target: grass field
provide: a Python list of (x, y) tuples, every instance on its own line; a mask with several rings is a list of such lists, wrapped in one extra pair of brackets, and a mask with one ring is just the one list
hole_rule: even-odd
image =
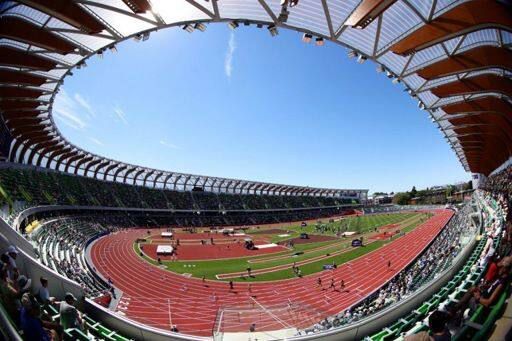
[[(323, 264), (341, 264), (375, 250), (391, 241), (375, 241), (362, 248), (352, 248), (350, 244), (353, 238), (343, 239), (339, 238), (331, 241), (302, 244), (296, 244), (290, 251), (286, 251), (254, 257), (237, 258), (235, 259), (163, 262), (167, 270), (179, 273), (186, 273), (196, 277), (204, 276), (208, 279), (217, 279), (216, 274), (243, 272), (250, 266), (252, 270), (266, 269), (281, 265), (290, 264), (285, 269), (255, 276), (250, 278), (233, 278), (234, 281), (265, 281), (291, 278), (296, 277), (290, 266), (295, 262), (306, 261), (310, 259), (341, 251), (345, 252), (300, 266), (302, 274), (306, 275), (322, 271)], [(302, 227), (300, 225), (282, 228), (289, 231), (291, 236), (284, 239), (298, 237), (302, 231), (310, 234), (333, 235), (340, 229), (344, 231), (351, 231), (356, 226), (362, 234), (356, 236), (367, 236), (378, 227), (393, 224), (400, 224), (401, 231), (408, 233), (432, 215), (427, 213), (398, 213), (346, 218), (342, 221), (325, 224), (323, 233), (316, 230), (314, 225)], [(133, 245), (138, 255), (140, 250), (137, 244)], [(271, 259), (280, 255), (289, 256), (279, 259)], [(144, 257), (149, 262), (156, 264), (154, 260)], [(248, 263), (252, 260), (259, 260), (259, 263)], [(305, 252), (301, 255), (293, 255), (298, 252)]]

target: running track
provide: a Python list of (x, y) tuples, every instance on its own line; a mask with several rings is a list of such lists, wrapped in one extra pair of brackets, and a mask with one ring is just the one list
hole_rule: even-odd
[[(200, 336), (211, 336), (215, 325), (219, 308), (232, 306), (249, 307), (253, 303), (252, 295), (263, 308), (276, 307), (276, 313), (285, 309), (277, 309), (290, 302), (295, 306), (300, 306), (302, 311), (294, 313), (280, 313), (281, 324), (270, 318), (266, 320), (259, 317), (258, 330), (273, 330), (283, 328), (282, 322), (302, 328), (307, 327), (321, 318), (338, 313), (360, 301), (379, 288), (410, 263), (430, 243), (446, 224), (454, 213), (449, 210), (438, 210), (433, 217), (409, 233), (371, 253), (341, 265), (337, 269), (299, 278), (280, 281), (251, 284), (251, 293), (247, 283), (235, 283), (234, 291), (230, 291), (227, 282), (208, 281), (204, 285), (200, 279), (190, 278), (163, 270), (151, 265), (138, 257), (133, 248), (133, 243), (135, 239), (144, 235), (145, 230), (128, 230), (105, 236), (93, 243), (91, 250), (91, 258), (98, 272), (113, 280), (116, 287), (123, 291), (123, 296), (117, 308), (119, 313), (131, 319), (156, 327), (169, 330), (171, 324), (177, 325), (180, 332)], [(344, 279), (346, 291), (327, 289), (333, 277), (338, 288), (340, 280)], [(244, 327), (243, 331), (247, 331), (246, 326), (253, 321), (249, 317), (245, 320), (245, 316), (237, 315)], [(322, 277), (323, 289), (317, 286), (317, 277)], [(237, 326), (232, 325), (232, 331), (240, 331)], [(391, 261), (391, 269), (388, 269), (388, 261)]]

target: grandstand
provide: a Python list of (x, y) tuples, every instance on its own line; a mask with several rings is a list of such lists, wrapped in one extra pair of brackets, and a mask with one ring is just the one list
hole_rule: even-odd
[[(68, 340), (280, 340), (403, 340), (437, 334), (454, 340), (511, 339), (510, 268), (512, 264), (512, 151), (512, 79), (512, 8), (509, 0), (358, 0), (341, 2), (330, 0), (104, 0), (14, 0), (0, 2), (0, 247), (1, 254), (0, 333), (6, 340), (43, 339), (42, 335)], [(65, 78), (86, 67), (89, 57), (117, 51), (116, 46), (128, 39), (145, 42), (155, 30), (180, 28), (187, 32), (202, 31), (215, 22), (236, 29), (242, 24), (265, 28), (273, 37), (283, 29), (298, 31), (306, 44), (314, 38), (318, 47), (328, 42), (348, 49), (348, 56), (362, 63), (369, 60), (425, 110), (450, 145), (466, 171), (479, 183), (470, 200), (456, 207), (424, 206), (367, 206), (368, 189), (320, 188), (190, 174), (131, 164), (92, 153), (68, 141), (55, 124), (52, 109)], [(158, 245), (170, 247), (172, 255), (161, 256), (154, 250)]]

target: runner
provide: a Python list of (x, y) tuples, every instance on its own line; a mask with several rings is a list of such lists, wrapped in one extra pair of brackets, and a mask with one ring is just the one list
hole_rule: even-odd
[(340, 283), (340, 289), (342, 292), (345, 288), (345, 284), (343, 278)]

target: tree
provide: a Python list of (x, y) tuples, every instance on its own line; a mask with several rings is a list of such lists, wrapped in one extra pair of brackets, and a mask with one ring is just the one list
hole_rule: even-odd
[(393, 203), (400, 205), (406, 205), (410, 202), (409, 201), (411, 198), (410, 194), (406, 192), (399, 192), (401, 193), (396, 193), (393, 198)]
[(417, 196), (417, 191), (415, 186), (413, 186), (411, 191), (410, 192), (411, 197), (413, 198)]

